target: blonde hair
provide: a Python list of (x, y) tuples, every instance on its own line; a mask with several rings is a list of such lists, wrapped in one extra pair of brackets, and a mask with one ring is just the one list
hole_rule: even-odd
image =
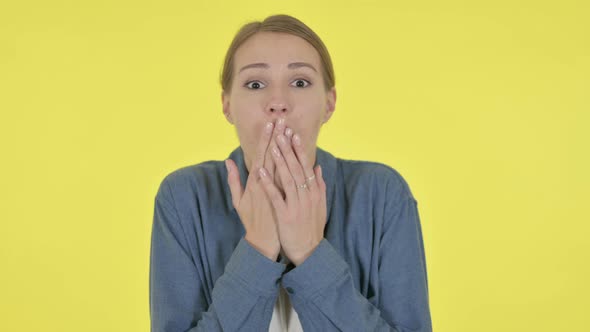
[(226, 54), (220, 77), (221, 86), (224, 93), (230, 92), (234, 73), (234, 59), (237, 49), (248, 39), (259, 32), (273, 32), (286, 33), (297, 36), (305, 40), (313, 46), (319, 54), (321, 62), (321, 71), (326, 91), (335, 86), (335, 77), (331, 58), (327, 49), (318, 35), (301, 21), (289, 15), (280, 14), (270, 16), (262, 21), (256, 21), (244, 24), (234, 37)]

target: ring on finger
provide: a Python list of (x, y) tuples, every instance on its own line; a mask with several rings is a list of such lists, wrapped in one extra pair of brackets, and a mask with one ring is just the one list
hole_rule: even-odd
[(306, 184), (311, 181), (315, 178), (315, 174), (311, 176), (306, 179)]
[(307, 188), (307, 183), (305, 183), (301, 185), (297, 185), (297, 188), (300, 189), (307, 189), (308, 187)]

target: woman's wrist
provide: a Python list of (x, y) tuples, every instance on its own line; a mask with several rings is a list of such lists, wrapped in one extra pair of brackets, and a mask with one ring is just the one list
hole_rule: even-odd
[(244, 237), (247, 242), (261, 254), (274, 262), (276, 262), (278, 257), (278, 253), (273, 253), (258, 246), (246, 236)]

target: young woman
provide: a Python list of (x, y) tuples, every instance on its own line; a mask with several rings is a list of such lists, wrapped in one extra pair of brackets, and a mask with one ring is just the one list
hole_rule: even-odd
[(210, 161), (178, 169), (164, 178), (156, 195), (150, 258), (150, 310), (152, 332), (208, 331), (431, 331), (427, 276), (421, 227), (416, 202), (406, 181), (391, 167), (375, 162), (339, 159), (315, 145), (321, 126), (329, 120), (335, 109), (336, 96), (334, 73), (329, 53), (320, 38), (301, 21), (286, 15), (277, 15), (243, 26), (234, 38), (227, 53), (221, 78), (223, 111), (228, 121), (235, 126), (240, 143), (226, 161)]

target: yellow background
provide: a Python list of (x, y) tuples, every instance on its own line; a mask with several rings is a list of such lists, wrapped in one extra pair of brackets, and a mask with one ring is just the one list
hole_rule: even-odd
[(405, 177), (419, 202), (427, 259), (432, 317), (435, 332), (533, 331), (584, 331), (590, 324), (589, 212), (590, 128), (590, 9), (587, 1), (323, 1), (3, 1), (0, 5), (0, 136), (1, 151), (0, 194), (0, 331), (149, 331), (148, 280), (150, 238), (155, 191), (164, 176), (177, 168), (211, 159), (222, 160), (239, 144), (232, 126), (222, 117), (218, 79), (223, 57), (233, 35), (242, 24), (275, 13), (287, 13), (302, 19), (323, 38), (334, 59), (338, 97), (335, 115), (323, 129), (318, 145), (342, 158), (379, 161), (394, 167)]

